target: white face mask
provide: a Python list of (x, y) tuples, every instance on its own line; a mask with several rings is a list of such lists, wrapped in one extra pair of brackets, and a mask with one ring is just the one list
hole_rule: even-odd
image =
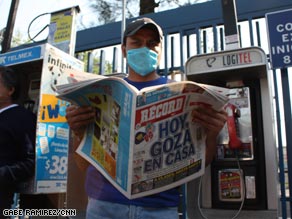
[(127, 51), (127, 61), (130, 67), (138, 74), (142, 76), (145, 76), (156, 70), (157, 66), (158, 58), (158, 54), (152, 50), (148, 49), (147, 47), (143, 47), (143, 48), (132, 49)]

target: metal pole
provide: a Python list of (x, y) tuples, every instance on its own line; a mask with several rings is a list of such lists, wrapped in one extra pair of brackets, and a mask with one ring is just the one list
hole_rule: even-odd
[(8, 19), (5, 32), (4, 35), (4, 39), (2, 43), (2, 48), (1, 53), (3, 53), (7, 52), (10, 48), (12, 37), (15, 21), (18, 7), (19, 3), (19, 0), (12, 0), (10, 10)]
[(106, 51), (102, 50), (100, 52), (100, 62), (99, 66), (100, 70), (99, 68), (99, 73), (100, 75), (104, 75), (105, 73), (105, 52)]
[(87, 66), (87, 72), (93, 73), (93, 55), (91, 51), (90, 50), (87, 54), (87, 61), (88, 59)]
[(237, 49), (239, 48), (239, 44), (237, 24), (237, 18), (236, 5), (235, 0), (221, 0), (224, 24), (225, 30), (224, 28), (225, 34), (225, 43), (226, 49)]
[[(123, 0), (122, 3), (122, 14), (121, 29), (121, 44), (123, 44), (123, 33), (125, 29), (125, 18), (126, 4), (126, 0)], [(125, 63), (123, 55), (122, 54), (121, 67), (121, 72), (124, 73), (126, 72), (124, 68), (125, 68), (124, 65), (125, 67)]]
[(277, 79), (276, 72), (276, 70), (273, 70), (273, 76), (274, 84), (276, 109), (277, 127), (278, 143), (279, 163), (279, 172), (281, 197), (280, 198), (282, 214), (281, 215), (283, 219), (287, 219), (287, 208), (286, 204), (287, 200), (285, 190), (285, 177), (284, 158), (283, 149), (282, 132), (280, 114), (280, 108)]
[(291, 202), (292, 192), (292, 137), (290, 133), (292, 129), (291, 107), (290, 92), (288, 75), (288, 71), (287, 68), (283, 68), (282, 70), (281, 68), (282, 89), (283, 96), (284, 112), (285, 125), (286, 135), (286, 145), (287, 153), (288, 173), (289, 194), (290, 214), (291, 218), (292, 201)]

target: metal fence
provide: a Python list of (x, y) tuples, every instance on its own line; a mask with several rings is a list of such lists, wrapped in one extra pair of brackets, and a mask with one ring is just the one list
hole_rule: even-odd
[[(225, 49), (224, 35), (224, 28), (220, 0), (214, 0), (208, 2), (158, 13), (146, 15), (152, 18), (160, 24), (164, 31), (164, 49), (159, 72), (164, 75), (177, 74), (184, 78), (184, 65), (187, 59), (194, 55), (205, 53), (211, 53), (217, 51), (221, 51)], [(292, 183), (288, 184), (292, 179), (292, 173), (289, 175), (289, 165), (287, 165), (287, 148), (292, 147), (291, 143), (291, 98), (289, 87), (291, 80), (288, 73), (292, 69), (270, 70), (271, 79), (273, 82), (276, 130), (279, 164), (278, 168), (279, 172), (280, 192), (280, 206), (279, 208), (282, 219), (289, 217), (291, 207), (292, 187)], [(122, 54), (120, 49), (121, 29), (121, 22), (118, 22), (77, 32), (76, 55), (85, 60), (87, 64), (87, 71), (92, 73), (95, 67), (99, 74), (107, 73), (126, 72), (122, 67)], [(255, 0), (251, 1), (241, 0), (236, 0), (240, 48), (241, 47), (259, 46), (265, 51), (269, 60), (268, 37), (266, 27), (265, 14), (271, 12), (292, 8), (292, 2), (289, 0)]]

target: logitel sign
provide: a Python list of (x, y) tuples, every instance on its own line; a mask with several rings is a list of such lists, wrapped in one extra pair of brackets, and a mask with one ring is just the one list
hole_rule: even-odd
[(209, 72), (224, 71), (232, 69), (237, 69), (249, 67), (254, 67), (260, 65), (266, 64), (266, 56), (260, 48), (256, 47), (251, 47), (249, 48), (243, 48), (234, 50), (230, 50), (221, 52), (217, 52), (208, 54), (204, 54), (196, 56), (188, 62), (188, 66), (192, 69), (192, 74), (197, 74)]
[(241, 52), (243, 53), (232, 54), (228, 55), (228, 54), (222, 57), (223, 59), (223, 66), (231, 66), (235, 65), (248, 64), (252, 63), (251, 56), (250, 57), (250, 52)]

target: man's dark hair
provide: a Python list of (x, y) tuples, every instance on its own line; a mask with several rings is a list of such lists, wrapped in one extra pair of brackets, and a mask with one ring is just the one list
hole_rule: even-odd
[(3, 66), (0, 66), (0, 79), (5, 87), (9, 89), (14, 88), (14, 92), (11, 97), (14, 101), (18, 99), (20, 94), (20, 82), (19, 75), (11, 68)]

